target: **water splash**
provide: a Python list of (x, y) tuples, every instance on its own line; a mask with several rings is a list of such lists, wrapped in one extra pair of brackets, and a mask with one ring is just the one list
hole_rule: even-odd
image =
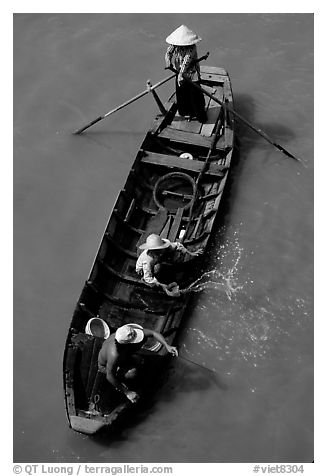
[(200, 278), (199, 278), (181, 292), (202, 292), (208, 290), (216, 290), (225, 292), (229, 300), (232, 300), (232, 295), (243, 288), (243, 286), (236, 286), (235, 279), (232, 270), (228, 271), (227, 275), (225, 275), (218, 270), (217, 269), (213, 269), (202, 274)]
[[(232, 371), (237, 362), (243, 362), (255, 368), (264, 366), (279, 353), (279, 358), (296, 360), (298, 356), (294, 342), (298, 335), (309, 330), (311, 320), (310, 303), (290, 290), (287, 297), (272, 289), (264, 289), (250, 276), (248, 269), (244, 271), (242, 258), (247, 257), (238, 242), (239, 230), (235, 228), (230, 239), (224, 238), (219, 246), (215, 244), (209, 249), (211, 268), (189, 285), (183, 292), (204, 293), (204, 297), (195, 301), (189, 328), (185, 329), (186, 347), (183, 343), (185, 355), (201, 363), (204, 356), (207, 364), (214, 368), (216, 362), (224, 362), (225, 370)], [(231, 303), (226, 305), (224, 294)], [(251, 252), (248, 256), (251, 264)], [(241, 285), (239, 282), (242, 275)]]
[[(234, 230), (232, 239), (226, 239), (220, 247), (215, 246), (211, 254), (215, 268), (205, 273), (188, 287), (195, 292), (203, 290), (208, 291), (204, 298), (195, 302), (189, 328), (185, 329), (186, 354), (200, 362), (205, 355), (207, 364), (213, 367), (218, 360), (224, 366), (226, 373), (230, 372), (242, 362), (253, 368), (263, 368), (278, 356), (280, 360), (298, 362), (303, 356), (298, 352), (297, 341), (303, 341), (303, 335), (308, 334), (309, 338), (313, 318), (311, 301), (298, 296), (296, 289), (290, 289), (287, 295), (278, 288), (264, 283), (257, 283), (249, 273), (252, 251), (246, 257), (237, 240), (239, 230)], [(223, 291), (231, 301), (228, 306), (222, 300), (221, 293), (208, 292), (212, 290)], [(246, 271), (242, 267), (244, 258), (248, 258)], [(242, 276), (242, 285), (238, 283)], [(310, 354), (310, 344), (307, 349)]]
[[(225, 292), (225, 293), (229, 300), (232, 300), (232, 296), (238, 291), (242, 290), (245, 284), (241, 285), (237, 285), (237, 276), (242, 255), (243, 250), (240, 246), (236, 235), (232, 243), (227, 242), (222, 244), (211, 252), (211, 258), (214, 263), (217, 263), (214, 269), (212, 269), (204, 273), (195, 281), (183, 291), (188, 292), (202, 292), (208, 290), (216, 290)], [(236, 257), (234, 262), (231, 267), (223, 268), (222, 263), (224, 258), (228, 258), (228, 261), (236, 251)], [(236, 230), (234, 234), (238, 235), (238, 230)]]

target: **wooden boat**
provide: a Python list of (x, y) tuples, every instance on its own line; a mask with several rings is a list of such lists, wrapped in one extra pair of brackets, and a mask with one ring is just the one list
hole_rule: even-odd
[[(192, 251), (206, 247), (212, 231), (231, 163), (234, 139), (234, 118), (210, 98), (205, 95), (208, 119), (204, 124), (179, 117), (174, 94), (163, 107), (155, 93), (161, 112), (157, 115), (138, 152), (125, 184), (119, 193), (103, 235), (96, 257), (75, 309), (69, 329), (64, 356), (64, 387), (67, 416), (72, 429), (87, 434), (92, 434), (109, 427), (127, 411), (137, 411), (137, 404), (133, 404), (108, 383), (104, 374), (97, 372), (97, 357), (105, 335), (98, 324), (101, 320), (109, 326), (111, 333), (124, 324), (132, 322), (162, 333), (170, 345), (174, 344), (189, 297), (187, 293), (177, 297), (169, 297), (163, 291), (147, 286), (134, 271), (139, 247), (150, 233), (156, 233), (172, 241), (182, 239), (184, 245)], [(230, 79), (224, 68), (201, 66), (201, 86), (221, 101), (233, 106), (233, 100)], [(167, 363), (167, 353), (158, 341), (150, 340), (140, 351), (144, 357), (147, 384), (140, 388), (141, 397), (148, 392), (152, 374)], [(175, 279), (182, 289), (199, 277), (200, 270), (198, 266), (193, 266), (192, 273), (180, 273)], [(90, 319), (96, 332), (90, 331)]]

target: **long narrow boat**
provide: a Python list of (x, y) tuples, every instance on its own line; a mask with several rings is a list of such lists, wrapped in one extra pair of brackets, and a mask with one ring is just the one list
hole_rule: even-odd
[[(178, 115), (176, 102), (174, 94), (164, 106), (159, 102), (160, 110), (138, 151), (124, 187), (119, 193), (111, 214), (89, 275), (76, 306), (69, 329), (64, 356), (64, 387), (67, 418), (72, 429), (87, 434), (93, 434), (110, 426), (128, 411), (137, 411), (137, 404), (133, 404), (108, 383), (104, 374), (97, 371), (97, 355), (106, 336), (103, 322), (112, 334), (118, 327), (132, 322), (163, 334), (171, 346), (175, 341), (189, 297), (187, 293), (174, 297), (167, 296), (163, 291), (147, 286), (134, 271), (138, 253), (138, 247), (151, 232), (173, 241), (180, 240), (191, 251), (206, 247), (216, 219), (231, 163), (234, 140), (234, 118), (211, 98), (205, 96), (208, 119), (204, 125), (194, 120), (188, 121)], [(233, 100), (230, 79), (224, 68), (201, 66), (201, 85), (204, 89), (222, 102), (233, 106)], [(141, 397), (148, 391), (152, 376), (167, 364), (167, 354), (162, 345), (151, 339), (140, 351), (148, 365), (144, 365), (146, 375), (144, 387), (139, 390)], [(200, 275), (200, 267), (194, 266), (191, 274), (181, 272), (175, 279), (181, 288), (185, 288)]]

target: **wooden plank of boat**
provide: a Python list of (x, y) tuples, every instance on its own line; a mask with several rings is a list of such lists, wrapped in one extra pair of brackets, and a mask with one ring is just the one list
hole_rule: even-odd
[[(182, 130), (187, 132), (196, 133), (200, 133), (202, 128), (203, 124), (199, 122), (194, 120), (188, 121), (182, 116), (176, 114), (173, 120), (169, 126), (177, 130)], [(207, 96), (205, 96), (205, 108), (208, 116), (210, 116), (210, 120), (206, 122), (207, 126), (208, 133), (203, 135), (210, 136), (215, 124), (214, 122), (213, 124), (209, 121), (212, 119), (212, 115), (209, 111), (209, 106), (210, 108), (213, 101)], [(216, 89), (206, 85), (202, 85), (203, 89), (207, 90), (211, 94), (215, 94)], [(210, 129), (210, 134), (209, 132)]]
[(217, 87), (220, 86), (224, 88), (230, 81), (227, 73), (225, 69), (221, 68), (213, 67), (205, 65), (201, 65), (200, 69), (201, 73), (201, 80), (206, 83), (211, 83), (216, 85)]
[(116, 249), (133, 259), (136, 259), (136, 252), (130, 250), (122, 246), (121, 245), (120, 243), (113, 239), (113, 238), (109, 233), (105, 233), (105, 236), (108, 241), (112, 247), (113, 246)]
[[(209, 100), (207, 112), (207, 120), (202, 126), (200, 130), (200, 134), (207, 137), (211, 136), (216, 125), (219, 117), (221, 113), (221, 106), (212, 99), (207, 96), (205, 97)], [(223, 101), (224, 95), (224, 88), (216, 86), (212, 90), (211, 94), (221, 101)], [(210, 87), (203, 85), (203, 89), (205, 89), (210, 93)]]
[[(232, 155), (234, 135), (234, 117), (224, 117), (224, 133), (212, 151), (212, 161), (208, 163), (206, 172), (202, 174), (204, 160), (179, 159), (180, 150), (189, 152), (195, 157), (199, 157), (199, 146), (211, 149), (211, 137), (187, 131), (173, 129), (170, 125), (176, 113), (177, 105), (174, 101), (167, 104), (167, 115), (160, 114), (146, 135), (123, 189), (119, 193), (90, 272), (75, 308), (67, 337), (64, 358), (64, 380), (66, 411), (70, 426), (75, 430), (87, 434), (92, 434), (109, 427), (128, 411), (134, 411), (135, 407), (113, 388), (102, 374), (97, 378), (97, 354), (103, 340), (85, 333), (89, 320), (97, 316), (107, 324), (112, 332), (125, 323), (134, 322), (165, 334), (168, 344), (173, 344), (189, 299), (187, 293), (175, 298), (167, 296), (163, 291), (152, 288), (143, 283), (135, 272), (136, 246), (147, 234), (156, 231), (173, 239), (178, 238), (181, 228), (189, 224), (184, 243), (191, 251), (206, 247), (218, 213), (218, 209), (227, 178)], [(165, 216), (159, 210), (154, 198), (154, 191), (159, 181), (172, 171), (183, 171), (192, 182), (201, 174), (201, 193), (197, 194), (192, 216), (183, 211), (191, 192), (166, 188), (161, 191), (163, 197), (167, 191), (171, 196), (165, 203)], [(150, 341), (146, 346), (152, 352), (140, 351), (145, 357), (145, 371), (151, 384), (161, 374), (166, 361), (164, 348)], [(232, 104), (232, 95), (228, 74), (221, 68), (206, 68), (202, 72), (207, 75), (206, 85), (217, 88), (217, 94), (223, 94)], [(199, 277), (199, 268), (194, 266), (189, 274), (181, 273), (178, 278), (181, 286)], [(140, 396), (153, 391), (153, 386), (148, 384), (139, 389)], [(218, 108), (212, 108), (212, 123), (218, 120)], [(160, 133), (170, 135), (175, 134), (169, 143), (165, 138), (160, 141)], [(217, 76), (225, 76), (226, 80), (217, 85)], [(174, 202), (174, 210), (170, 209), (168, 204)]]
[(113, 309), (109, 304), (105, 303), (105, 304), (101, 309), (101, 317), (106, 320), (110, 320), (111, 324), (111, 330), (112, 332), (121, 326), (129, 323), (132, 315), (142, 326), (146, 326), (147, 321), (151, 320), (151, 325), (153, 329), (158, 332), (162, 332), (165, 326), (166, 321), (167, 317), (167, 310), (170, 306), (166, 306), (166, 311), (162, 314), (150, 315), (149, 312), (136, 312), (132, 310), (121, 310), (118, 314), (117, 309)]
[(183, 131), (185, 130), (176, 130), (169, 126), (168, 126), (159, 133), (159, 137), (168, 139), (172, 141), (179, 142), (186, 144), (196, 145), (202, 147), (206, 148), (210, 148), (212, 142), (210, 137), (205, 137), (199, 134)]
[(182, 218), (184, 210), (184, 208), (182, 207), (178, 208), (178, 209), (171, 227), (170, 231), (168, 235), (168, 239), (172, 242), (176, 241), (177, 236), (181, 226)]
[(201, 80), (204, 82), (210, 81), (214, 82), (218, 87), (219, 84), (222, 88), (227, 78), (228, 77), (218, 74), (201, 73)]
[(153, 122), (152, 126), (149, 130), (149, 132), (152, 132), (154, 136), (157, 136), (162, 129), (163, 129), (169, 124), (173, 121), (177, 111), (177, 103), (175, 102), (169, 103), (169, 101), (166, 105), (167, 112), (166, 115), (158, 114)]
[(223, 68), (205, 65), (205, 64), (200, 65), (201, 77), (203, 73), (213, 74), (227, 76), (227, 73), (225, 69)]
[(161, 232), (159, 233), (162, 238), (167, 238), (170, 230), (171, 224), (171, 223), (173, 219), (172, 215), (169, 215), (168, 217), (165, 225)]
[[(212, 134), (218, 118), (219, 114), (219, 109), (216, 108), (216, 105), (212, 99), (205, 95), (206, 101), (206, 110), (207, 118), (206, 122), (201, 125), (199, 132), (202, 136), (210, 137)], [(222, 90), (215, 88), (210, 87), (202, 84), (202, 88), (211, 94), (218, 97), (218, 98), (222, 97)]]
[[(142, 163), (146, 163), (159, 166), (164, 166), (171, 169), (179, 169), (184, 171), (193, 172), (200, 172), (203, 167), (203, 161), (186, 159), (179, 157), (170, 156), (165, 154), (157, 153), (143, 150), (144, 155), (141, 159)], [(224, 167), (216, 163), (210, 163), (206, 173), (208, 175), (219, 177), (223, 176), (224, 172)]]
[(233, 146), (234, 136), (234, 131), (229, 127), (225, 127), (224, 134), (225, 147), (231, 147)]
[(140, 237), (138, 241), (136, 246), (137, 250), (137, 254), (139, 255), (141, 251), (138, 247), (143, 244), (146, 240), (149, 235), (153, 233), (157, 234), (161, 234), (167, 222), (168, 215), (166, 209), (161, 209), (156, 215), (152, 217), (147, 229)]
[(214, 128), (217, 122), (217, 116), (219, 116), (220, 111), (221, 107), (216, 104), (212, 99), (210, 99), (209, 108), (208, 106), (207, 115), (207, 119), (206, 123), (202, 124), (201, 128), (200, 129), (200, 133), (202, 136), (209, 137), (211, 136)]
[[(203, 136), (209, 137), (211, 136), (216, 125), (221, 112), (221, 106), (217, 105), (217, 104), (213, 99), (206, 96), (209, 100), (207, 111), (207, 121), (201, 126), (200, 133)], [(222, 88), (212, 88), (213, 90), (212, 94), (218, 98), (218, 99), (223, 100), (224, 93)], [(204, 85), (203, 88), (208, 90)]]
[[(209, 137), (204, 135), (198, 134), (193, 133), (182, 130), (177, 130), (167, 125), (164, 129), (159, 132), (159, 137), (168, 139), (171, 141), (180, 143), (185, 144), (194, 145), (205, 148), (209, 149), (211, 148), (213, 139), (211, 135)], [(230, 146), (225, 140), (225, 136), (220, 136), (217, 142), (214, 149), (227, 152)], [(219, 114), (220, 108), (215, 108), (216, 114), (220, 115)], [(214, 127), (214, 124), (208, 131), (208, 133), (212, 131)]]
[(177, 130), (183, 130), (194, 134), (199, 133), (201, 128), (201, 124), (197, 121), (188, 121), (185, 117), (177, 115), (176, 115), (171, 123), (170, 127)]

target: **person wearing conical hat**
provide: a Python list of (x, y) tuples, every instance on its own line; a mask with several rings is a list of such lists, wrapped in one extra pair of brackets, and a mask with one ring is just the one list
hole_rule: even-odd
[(136, 354), (146, 342), (150, 338), (154, 338), (164, 346), (168, 352), (174, 356), (178, 356), (178, 352), (177, 348), (169, 345), (161, 334), (153, 330), (144, 328), (140, 325), (135, 323), (129, 323), (118, 328), (115, 333), (105, 340), (98, 355), (98, 368), (99, 372), (104, 373), (109, 383), (114, 386), (116, 390), (123, 394), (133, 403), (137, 401), (139, 397), (138, 393), (131, 389), (133, 380), (135, 386), (135, 380), (142, 364), (140, 356)]
[(181, 256), (178, 254), (196, 257), (204, 252), (200, 249), (194, 252), (189, 251), (179, 242), (171, 242), (167, 239), (162, 238), (156, 234), (150, 234), (147, 238), (145, 243), (139, 246), (142, 251), (136, 263), (136, 272), (141, 275), (144, 282), (150, 286), (159, 286), (170, 296), (178, 296), (179, 292), (177, 283), (173, 282), (169, 284), (165, 284), (158, 279), (163, 274), (162, 264), (174, 263), (180, 260)]
[(195, 118), (201, 123), (206, 122), (207, 118), (203, 93), (199, 90), (195, 88), (183, 78), (186, 77), (199, 85), (200, 83), (200, 69), (199, 64), (195, 62), (198, 58), (196, 44), (202, 39), (185, 25), (182, 25), (175, 30), (166, 38), (166, 42), (170, 45), (167, 50), (165, 56), (166, 69), (172, 66), (179, 72), (176, 81), (176, 95), (178, 111), (181, 116), (185, 116), (189, 120)]

